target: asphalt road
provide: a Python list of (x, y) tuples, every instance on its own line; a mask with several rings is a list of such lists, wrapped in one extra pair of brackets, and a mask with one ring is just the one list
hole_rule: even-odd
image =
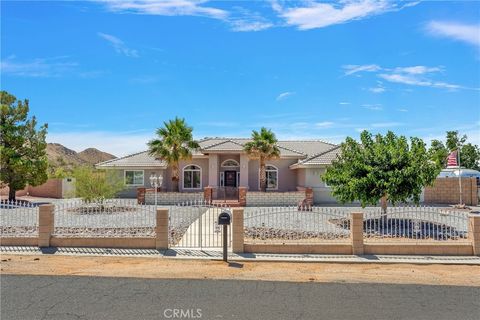
[(317, 283), (304, 283), (216, 280), (176, 280), (58, 276), (15, 276), (1, 275), (1, 320), (18, 319), (24, 320), (35, 319), (136, 319), (257, 319), (263, 320), (294, 319), (433, 319), (437, 320), (448, 319), (468, 320), (480, 318), (480, 288), (470, 287), (370, 284)]

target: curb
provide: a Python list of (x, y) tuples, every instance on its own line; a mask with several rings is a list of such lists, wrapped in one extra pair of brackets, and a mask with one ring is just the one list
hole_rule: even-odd
[[(429, 265), (433, 264), (456, 265), (480, 265), (480, 257), (472, 256), (415, 256), (393, 255), (363, 255), (359, 256), (351, 255), (331, 255), (307, 254), (303, 255), (295, 254), (290, 255), (286, 254), (239, 254), (229, 253), (229, 261), (236, 262), (272, 262), (313, 263), (332, 263), (355, 264), (406, 264)], [(81, 248), (65, 247), (57, 248), (53, 247), (49, 248), (44, 248), (20, 246), (0, 246), (0, 254), (28, 255), (53, 255), (68, 256), (91, 257), (122, 257), (155, 258), (177, 260), (197, 260), (222, 261), (222, 252), (217, 250), (211, 250), (207, 251), (201, 250), (179, 249), (175, 250), (135, 249), (99, 248)]]

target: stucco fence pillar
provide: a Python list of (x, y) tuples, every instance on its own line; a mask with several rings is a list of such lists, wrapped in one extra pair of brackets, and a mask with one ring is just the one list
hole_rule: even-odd
[(235, 253), (243, 253), (244, 251), (244, 208), (233, 208), (232, 211), (232, 251)]
[(156, 231), (155, 248), (158, 250), (167, 250), (168, 248), (168, 219), (169, 211), (168, 209), (160, 208), (162, 209), (157, 209), (156, 214)]
[(357, 255), (364, 255), (364, 249), (363, 226), (363, 212), (352, 212), (350, 220), (350, 237), (352, 244), (352, 254)]
[(473, 255), (480, 256), (480, 214), (470, 214), (469, 218), (468, 237), (472, 242), (473, 251)]
[(38, 245), (40, 248), (45, 247), (50, 247), (50, 238), (53, 233), (54, 229), (54, 204), (45, 204), (39, 206), (38, 227), (39, 225), (38, 238)]

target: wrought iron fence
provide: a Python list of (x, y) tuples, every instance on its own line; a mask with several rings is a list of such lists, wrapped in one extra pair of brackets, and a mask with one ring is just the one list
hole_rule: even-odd
[[(169, 246), (184, 247), (190, 247), (203, 248), (208, 247), (213, 248), (222, 246), (222, 236), (223, 232), (221, 226), (218, 225), (218, 216), (224, 210), (230, 210), (229, 207), (223, 204), (218, 205), (214, 205), (202, 200), (184, 202), (170, 207), (169, 214), (169, 224), (168, 228), (169, 234)], [(230, 236), (229, 245), (231, 241)]]
[(433, 207), (409, 206), (407, 207), (396, 207), (388, 208), (386, 215), (382, 215), (381, 208), (376, 208), (372, 211), (367, 211), (364, 215), (364, 237), (366, 241), (373, 240), (380, 241), (403, 240), (442, 241), (452, 240), (453, 241), (466, 241), (468, 229), (468, 212), (450, 210)]
[(10, 201), (4, 200), (0, 202), (0, 228), (2, 237), (38, 237), (38, 221), (39, 209), (37, 205), (23, 201)]
[(350, 237), (349, 220), (349, 211), (334, 208), (309, 206), (307, 207), (279, 207), (245, 208), (244, 219), (245, 243), (256, 244), (307, 244), (316, 243), (324, 241), (341, 241), (346, 240)]
[(98, 202), (94, 201), (91, 202), (80, 200), (69, 201), (55, 204), (54, 217), (54, 235), (58, 237), (155, 237), (156, 215), (155, 205), (139, 205), (135, 199), (111, 199)]

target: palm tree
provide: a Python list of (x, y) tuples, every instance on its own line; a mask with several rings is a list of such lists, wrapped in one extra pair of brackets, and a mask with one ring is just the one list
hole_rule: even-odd
[(252, 133), (252, 141), (245, 144), (244, 149), (251, 159), (258, 159), (260, 163), (260, 189), (265, 192), (267, 187), (266, 180), (266, 166), (265, 162), (266, 160), (278, 158), (280, 155), (280, 151), (276, 144), (277, 140), (275, 134), (270, 130), (262, 127), (260, 132), (253, 130)]
[(159, 128), (155, 131), (159, 139), (154, 139), (148, 142), (149, 150), (149, 154), (160, 158), (167, 162), (172, 169), (172, 182), (173, 190), (179, 192), (179, 160), (188, 160), (192, 158), (192, 150), (199, 149), (199, 144), (193, 139), (192, 132), (193, 128), (187, 125), (184, 119), (176, 118), (164, 123), (164, 127)]

